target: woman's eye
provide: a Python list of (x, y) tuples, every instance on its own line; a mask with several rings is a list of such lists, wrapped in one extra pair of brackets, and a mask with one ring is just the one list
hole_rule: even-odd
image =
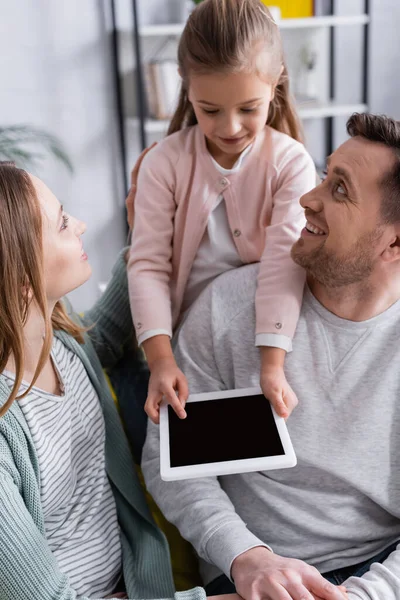
[(63, 214), (62, 217), (62, 221), (61, 230), (63, 230), (67, 228), (68, 226), (69, 217), (65, 214)]
[(241, 112), (246, 113), (250, 113), (255, 111), (257, 109), (254, 107), (250, 108), (243, 108), (242, 107)]

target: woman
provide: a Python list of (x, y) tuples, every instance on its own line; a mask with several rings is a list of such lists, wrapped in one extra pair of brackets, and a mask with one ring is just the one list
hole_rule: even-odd
[[(125, 252), (120, 255), (114, 268), (112, 280), (100, 301), (81, 319), (59, 300), (87, 280), (92, 272), (80, 239), (86, 225), (67, 214), (50, 190), (38, 179), (8, 163), (0, 163), (0, 597), (4, 600), (65, 600), (95, 598), (163, 598), (175, 596), (166, 538), (153, 522), (138, 480), (129, 447), (103, 373), (103, 368), (111, 368), (121, 357), (133, 334), (127, 290)], [(175, 594), (189, 600), (206, 598), (201, 587)]]

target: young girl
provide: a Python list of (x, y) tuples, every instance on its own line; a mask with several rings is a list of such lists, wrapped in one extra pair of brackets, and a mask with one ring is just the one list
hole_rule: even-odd
[(188, 395), (187, 381), (174, 360), (170, 339), (182, 317), (209, 281), (225, 271), (251, 262), (260, 262), (256, 307), (257, 325), (255, 342), (261, 352), (261, 387), (281, 416), (287, 416), (298, 401), (285, 378), (283, 369), (285, 353), (290, 351), (299, 313), (304, 283), (304, 272), (291, 261), (290, 250), (306, 223), (298, 199), (315, 185), (315, 168), (302, 143), (297, 116), (291, 103), (279, 29), (260, 0), (204, 0), (191, 14), (180, 39), (178, 60), (182, 83), (178, 106), (165, 139), (147, 154), (139, 173), (135, 210), (135, 220), (129, 265), (129, 280), (131, 304), (138, 341), (143, 346), (151, 373), (146, 410), (151, 419), (157, 423), (160, 401), (164, 395), (180, 417), (185, 418), (184, 404)]
[[(87, 280), (92, 272), (80, 239), (86, 225), (66, 214), (54, 196), (42, 182), (10, 164), (0, 163), (0, 596), (2, 600), (87, 600), (91, 598), (175, 598), (168, 544), (150, 515), (125, 435), (102, 369), (114, 367), (134, 334), (129, 304), (124, 251), (117, 261), (112, 279), (103, 297), (82, 321), (76, 314), (68, 314), (60, 298)], [(184, 600), (205, 600), (204, 590), (197, 588), (183, 595)]]

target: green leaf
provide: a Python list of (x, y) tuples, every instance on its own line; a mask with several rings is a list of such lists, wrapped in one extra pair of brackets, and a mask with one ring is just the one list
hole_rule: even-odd
[(38, 152), (38, 149), (45, 150), (45, 152), (53, 156), (59, 161), (71, 172), (73, 171), (72, 164), (62, 144), (57, 137), (41, 129), (25, 125), (13, 125), (15, 126), (0, 127), (0, 160), (9, 160), (14, 162), (19, 166), (26, 169), (31, 169), (38, 165), (43, 159), (44, 155), (42, 151)]

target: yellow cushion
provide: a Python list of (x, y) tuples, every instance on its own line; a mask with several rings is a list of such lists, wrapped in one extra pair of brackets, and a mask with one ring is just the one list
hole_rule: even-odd
[(178, 530), (174, 525), (167, 521), (160, 510), (152, 497), (146, 489), (143, 476), (141, 469), (137, 467), (139, 478), (142, 484), (150, 510), (155, 521), (160, 528), (164, 533), (168, 541), (170, 549), (172, 568), (175, 585), (177, 591), (183, 591), (198, 586), (202, 585), (198, 570), (198, 563), (197, 556), (192, 547), (187, 541), (183, 539)]
[[(198, 571), (198, 564), (197, 557), (192, 547), (187, 541), (183, 539), (176, 527), (167, 521), (146, 488), (142, 472), (139, 466), (137, 465), (138, 474), (152, 515), (156, 523), (164, 533), (169, 543), (174, 581), (177, 591), (184, 591), (202, 584)], [(114, 401), (118, 409), (118, 401), (109, 378), (106, 373), (106, 378), (108, 382)]]

